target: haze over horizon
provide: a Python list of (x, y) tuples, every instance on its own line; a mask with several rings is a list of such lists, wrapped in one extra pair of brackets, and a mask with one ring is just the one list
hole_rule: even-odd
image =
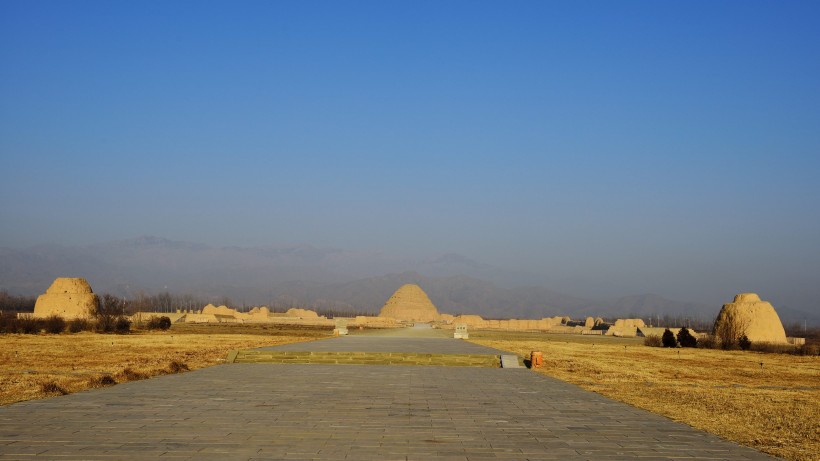
[(84, 245), (149, 235), (216, 246), (275, 246), (299, 243), (416, 258), (456, 253), (505, 270), (534, 274), (544, 286), (579, 295), (608, 296), (653, 293), (680, 300), (725, 299), (736, 292), (753, 291), (774, 302), (820, 313), (820, 68), (820, 5), (811, 2), (549, 3), (500, 4), (485, 2), (241, 2), (83, 3), (6, 1), (0, 4), (0, 155), (4, 174), (0, 186), (0, 247), (20, 249), (39, 244)]

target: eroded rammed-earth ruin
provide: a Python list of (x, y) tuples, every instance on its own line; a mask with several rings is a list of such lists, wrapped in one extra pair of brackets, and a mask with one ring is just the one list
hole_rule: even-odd
[(62, 277), (56, 279), (46, 291), (46, 293), (39, 296), (36, 301), (33, 316), (41, 318), (57, 315), (67, 320), (78, 318), (90, 318), (96, 314), (99, 304), (99, 299), (93, 292), (88, 282), (83, 278), (72, 278)]
[(740, 333), (745, 334), (751, 342), (786, 343), (787, 339), (783, 325), (773, 306), (768, 302), (762, 301), (756, 293), (742, 293), (735, 296), (733, 302), (724, 304), (715, 322), (714, 332), (719, 332), (724, 324), (731, 323), (735, 324)]

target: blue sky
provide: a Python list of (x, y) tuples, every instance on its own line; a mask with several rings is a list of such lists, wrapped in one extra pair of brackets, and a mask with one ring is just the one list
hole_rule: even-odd
[(360, 2), (4, 2), (0, 3), (0, 221), (0, 246), (18, 248), (41, 243), (82, 244), (147, 234), (217, 245), (274, 245), (300, 243), (409, 255), (459, 252), (483, 262), (542, 274), (546, 285), (580, 294), (624, 294), (654, 292), (685, 299), (722, 299), (746, 289), (799, 307), (820, 310), (820, 180), (820, 6), (815, 2)]

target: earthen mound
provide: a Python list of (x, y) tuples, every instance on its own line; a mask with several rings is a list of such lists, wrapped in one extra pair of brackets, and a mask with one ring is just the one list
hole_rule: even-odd
[(778, 315), (772, 305), (768, 302), (762, 301), (756, 293), (743, 293), (735, 296), (732, 303), (724, 304), (715, 321), (714, 328), (715, 333), (721, 331), (721, 327), (727, 324), (733, 325), (752, 342), (783, 343), (787, 342), (785, 331)]
[(219, 305), (221, 306), (216, 307), (211, 304), (207, 304), (202, 310), (202, 314), (208, 314), (215, 315), (228, 316), (232, 317), (236, 315), (237, 311), (228, 307), (224, 305)]
[(638, 328), (646, 326), (644, 321), (641, 319), (617, 319), (613, 326), (617, 327)]
[(314, 311), (305, 309), (297, 308), (291, 308), (286, 312), (286, 316), (290, 317), (307, 318), (319, 318), (318, 314)]
[(451, 323), (454, 324), (464, 324), (472, 328), (477, 328), (486, 327), (489, 322), (478, 315), (468, 314), (466, 315), (461, 315), (454, 317)]
[(406, 284), (399, 288), (387, 301), (381, 310), (379, 316), (384, 317), (393, 318), (399, 321), (428, 322), (433, 321), (438, 321), (440, 317), (438, 310), (425, 293), (418, 285), (412, 284)]
[(95, 316), (99, 306), (99, 299), (93, 292), (87, 281), (83, 278), (57, 278), (47, 290), (45, 294), (41, 295), (37, 298), (33, 316), (38, 317), (48, 317), (52, 315), (57, 315), (65, 319), (88, 318)]

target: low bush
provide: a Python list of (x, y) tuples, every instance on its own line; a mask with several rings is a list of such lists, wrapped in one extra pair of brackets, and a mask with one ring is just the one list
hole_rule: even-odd
[(688, 347), (692, 348), (697, 347), (698, 340), (690, 333), (688, 329), (682, 327), (677, 334), (677, 341), (681, 347)]
[(748, 349), (756, 352), (769, 353), (796, 353), (797, 347), (793, 345), (789, 344), (780, 344), (761, 342), (750, 343)]
[(165, 315), (160, 317), (151, 317), (147, 323), (146, 328), (150, 330), (168, 330), (171, 326), (171, 319)]
[(55, 314), (50, 316), (46, 318), (42, 321), (43, 328), (47, 333), (54, 334), (59, 334), (63, 332), (66, 328), (66, 321), (61, 317)]
[(720, 347), (719, 339), (713, 335), (704, 335), (698, 340), (697, 345), (698, 348), (709, 349), (716, 349)]
[(795, 348), (794, 352), (796, 355), (815, 356), (820, 356), (820, 345), (814, 344), (804, 344)]
[(179, 373), (190, 370), (187, 364), (175, 360), (171, 362), (170, 363), (168, 369), (169, 372), (173, 374)]
[(121, 373), (121, 375), (125, 381), (134, 381), (146, 379), (149, 377), (147, 374), (135, 371), (130, 368), (125, 368)]
[(94, 325), (86, 319), (82, 318), (76, 318), (68, 321), (68, 331), (71, 333), (77, 333), (83, 331), (93, 331)]
[(820, 346), (812, 344), (806, 344), (797, 346), (790, 344), (782, 344), (759, 342), (752, 342), (750, 345), (749, 350), (763, 353), (773, 353), (790, 354), (804, 356), (815, 356), (820, 355)]
[(4, 311), (0, 313), (0, 333), (17, 333), (17, 313), (12, 311)]
[(115, 333), (122, 334), (130, 332), (131, 322), (126, 315), (116, 315), (118, 316), (103, 313), (98, 315), (96, 319), (95, 330), (99, 333)]
[(16, 324), (16, 332), (23, 334), (38, 334), (42, 329), (42, 319), (37, 319), (31, 316), (24, 316), (17, 319)]
[[(752, 342), (744, 335), (738, 342), (737, 346), (734, 349), (740, 348), (744, 350), (749, 350), (762, 353), (776, 353), (813, 356), (820, 355), (820, 346), (816, 345), (803, 345), (797, 346), (789, 344), (781, 344), (761, 342)], [(697, 348), (710, 349), (723, 349), (723, 343), (720, 339), (712, 335), (707, 335), (700, 338), (697, 343)]]
[(97, 377), (92, 377), (89, 382), (89, 386), (92, 388), (96, 388), (105, 387), (117, 384), (117, 382), (112, 376), (108, 375), (104, 375)]
[(124, 334), (130, 332), (131, 322), (126, 316), (117, 316), (114, 322), (114, 331), (119, 334)]
[(644, 338), (644, 344), (645, 346), (656, 347), (661, 347), (662, 345), (661, 337), (657, 335), (649, 335)]
[(95, 326), (95, 330), (99, 333), (110, 333), (114, 331), (115, 323), (115, 318), (113, 315), (105, 314), (99, 314), (96, 319)]
[(53, 381), (41, 383), (40, 388), (41, 392), (48, 395), (64, 395), (68, 394), (68, 391)]
[(677, 341), (673, 332), (667, 328), (664, 332), (661, 339), (663, 347), (670, 348), (677, 347)]
[[(805, 356), (820, 356), (820, 345), (816, 344), (806, 344), (797, 346), (790, 344), (781, 344), (761, 342), (752, 342), (744, 334), (734, 346), (729, 346), (729, 350), (735, 350), (740, 349), (763, 353), (774, 353), (789, 354)], [(678, 339), (682, 347), (696, 347), (702, 349), (724, 349), (726, 345), (722, 339), (714, 335), (703, 335), (699, 338), (692, 338), (696, 341), (694, 346), (685, 346), (679, 332)], [(649, 336), (644, 339), (644, 344), (648, 346), (659, 347), (662, 345), (660, 340), (657, 336), (653, 337)]]
[(733, 340), (727, 337), (718, 337), (719, 348), (725, 350), (738, 350), (739, 346), (737, 340)]

